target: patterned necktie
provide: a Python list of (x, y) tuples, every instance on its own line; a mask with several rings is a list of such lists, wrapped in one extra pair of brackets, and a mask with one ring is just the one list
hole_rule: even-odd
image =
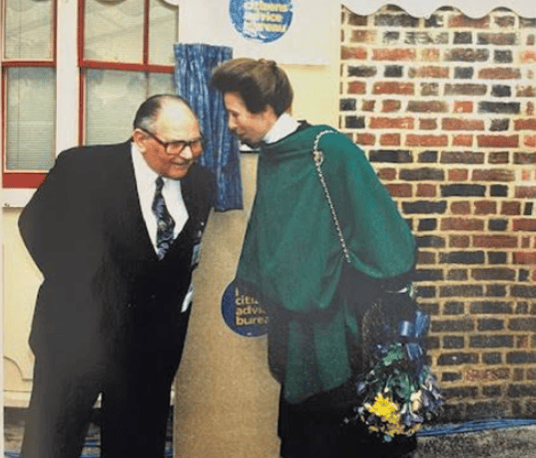
[(157, 225), (157, 234), (156, 239), (157, 255), (160, 260), (164, 257), (166, 253), (173, 241), (174, 228), (175, 223), (166, 206), (164, 198), (162, 194), (162, 190), (164, 182), (161, 176), (156, 179), (156, 187), (154, 199), (152, 205), (152, 210), (156, 217)]

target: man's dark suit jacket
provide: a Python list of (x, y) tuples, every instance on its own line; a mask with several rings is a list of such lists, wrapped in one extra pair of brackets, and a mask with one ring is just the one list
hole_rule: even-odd
[(185, 337), (188, 312), (181, 314), (180, 310), (192, 278), (194, 248), (199, 244), (214, 198), (214, 180), (212, 174), (202, 167), (194, 164), (185, 178), (181, 180), (181, 188), (189, 219), (163, 260), (159, 261), (149, 238), (139, 203), (129, 141), (123, 144), (76, 148), (64, 152), (58, 156), (56, 163), (19, 218), (19, 227), (24, 241), (31, 255), (45, 277), (38, 294), (30, 338), (30, 345), (36, 356), (59, 356), (67, 365), (74, 361), (100, 365), (133, 353), (174, 349), (179, 358)]

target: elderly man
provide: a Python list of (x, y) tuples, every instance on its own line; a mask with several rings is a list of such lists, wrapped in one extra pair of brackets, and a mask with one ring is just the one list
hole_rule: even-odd
[(36, 357), (33, 387), (21, 455), (27, 458), (63, 458), (80, 456), (95, 402), (102, 393), (102, 457), (163, 457), (172, 382), (182, 354), (192, 300), (192, 272), (198, 261), (201, 238), (214, 198), (214, 179), (210, 173), (194, 162), (203, 151), (204, 140), (195, 114), (182, 98), (172, 95), (158, 95), (145, 100), (136, 113), (132, 138), (121, 144), (75, 148), (61, 153), (46, 179), (24, 210), (19, 221), (19, 228), (28, 250), (44, 277), (38, 296), (30, 337), (30, 345)]

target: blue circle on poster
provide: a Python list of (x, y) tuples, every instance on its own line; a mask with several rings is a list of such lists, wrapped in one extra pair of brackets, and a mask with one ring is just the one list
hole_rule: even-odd
[(266, 43), (272, 42), (278, 39), (286, 33), (290, 26), (293, 14), (293, 9), (292, 0), (231, 0), (229, 12), (235, 29), (243, 36), (248, 39), (259, 42)]
[(240, 293), (233, 281), (227, 287), (222, 298), (222, 315), (224, 320), (228, 327), (238, 334), (247, 337), (255, 337), (265, 335), (267, 331), (268, 316), (258, 301), (253, 297)]

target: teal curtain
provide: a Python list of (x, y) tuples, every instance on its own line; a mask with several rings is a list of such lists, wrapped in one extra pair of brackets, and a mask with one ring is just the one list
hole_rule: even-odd
[(207, 141), (206, 149), (199, 162), (213, 172), (216, 177), (218, 188), (217, 202), (215, 208), (219, 211), (243, 208), (240, 172), (238, 141), (233, 137), (227, 126), (227, 115), (224, 108), (223, 99), (220, 93), (210, 86), (210, 78), (212, 70), (219, 64), (224, 61), (232, 58), (232, 48), (202, 44), (178, 44), (173, 47), (176, 60), (175, 79), (178, 94), (187, 100), (199, 117), (200, 127)]

